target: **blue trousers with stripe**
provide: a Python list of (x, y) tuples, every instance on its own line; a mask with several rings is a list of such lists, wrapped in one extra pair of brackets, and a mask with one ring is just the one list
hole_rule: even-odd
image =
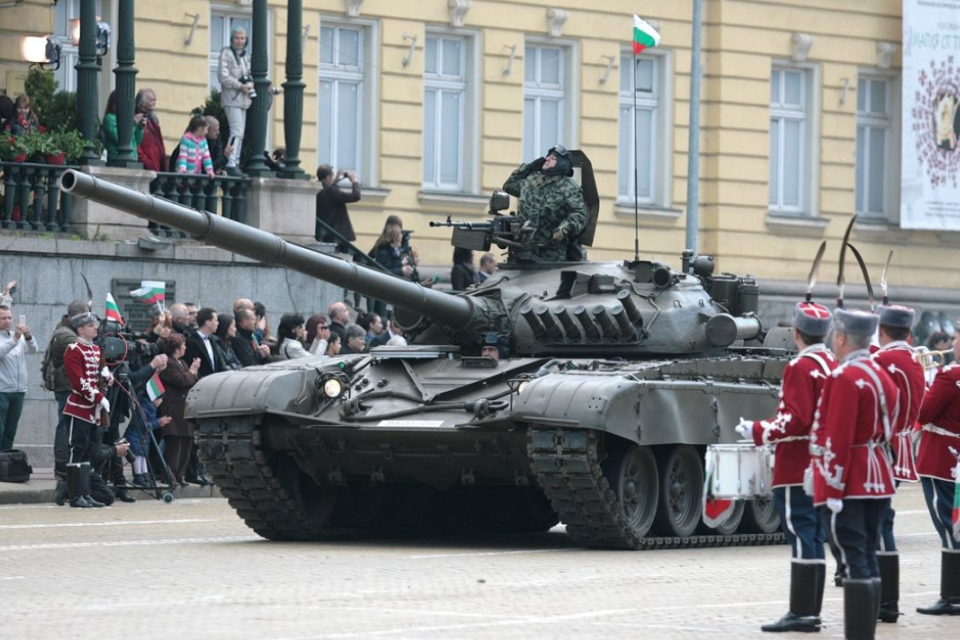
[(824, 546), (826, 531), (823, 520), (813, 504), (812, 498), (798, 485), (788, 487), (778, 487), (773, 490), (775, 504), (780, 516), (782, 529), (791, 548), (793, 561), (823, 562), (825, 558)]
[(952, 513), (956, 488), (956, 483), (934, 478), (922, 477), (921, 482), (926, 502), (935, 528), (941, 540), (942, 548), (953, 551), (960, 551), (960, 542), (953, 538), (952, 531)]

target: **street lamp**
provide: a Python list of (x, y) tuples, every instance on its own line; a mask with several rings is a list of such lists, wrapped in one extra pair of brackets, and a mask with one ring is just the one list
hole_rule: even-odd
[[(112, 29), (108, 23), (101, 21), (101, 16), (96, 16), (97, 28), (97, 56), (104, 56), (109, 50), (111, 42)], [(70, 35), (73, 46), (79, 46), (80, 40), (80, 18), (75, 18), (70, 20)]]
[(47, 36), (25, 36), (21, 37), (21, 59), (44, 68), (48, 65), (53, 65), (53, 69), (58, 69), (61, 57), (61, 45), (58, 39), (49, 35)]

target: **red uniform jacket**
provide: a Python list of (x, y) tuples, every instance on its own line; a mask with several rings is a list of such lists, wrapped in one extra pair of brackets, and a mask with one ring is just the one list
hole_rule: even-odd
[(788, 364), (784, 372), (780, 395), (781, 399), (777, 414), (774, 418), (753, 423), (753, 439), (757, 446), (776, 443), (774, 460), (773, 487), (797, 486), (802, 485), (804, 472), (810, 463), (809, 436), (818, 400), (828, 375), (838, 366), (835, 357), (823, 344), (816, 344), (806, 348)]
[(888, 374), (898, 389), (899, 393), (899, 403), (896, 409), (892, 409), (891, 418), (894, 434), (892, 444), (894, 456), (894, 475), (899, 480), (910, 482), (919, 481), (910, 437), (913, 432), (925, 390), (925, 376), (923, 368), (914, 357), (915, 353), (912, 347), (904, 341), (896, 341), (888, 344), (875, 353), (873, 358)]
[(853, 354), (832, 373), (823, 391), (811, 435), (811, 447), (814, 487), (814, 504), (824, 504), (828, 498), (872, 499), (890, 497), (895, 493), (892, 465), (887, 457), (887, 437), (882, 403), (886, 403), (888, 417), (897, 403), (898, 390), (889, 377), (869, 356), (868, 350), (864, 349)]
[(71, 393), (66, 402), (63, 414), (72, 416), (90, 423), (97, 423), (99, 416), (100, 408), (99, 403), (104, 397), (98, 386), (100, 365), (100, 349), (94, 344), (85, 344), (79, 340), (67, 346), (64, 355), (64, 369), (70, 383)]
[(960, 364), (953, 364), (943, 368), (935, 378), (923, 401), (918, 419), (923, 426), (917, 459), (917, 469), (920, 476), (955, 482), (952, 472), (957, 465), (957, 458), (950, 453), (950, 446), (960, 453)]
[(148, 115), (144, 120), (144, 132), (142, 140), (138, 148), (139, 159), (142, 163), (145, 169), (161, 172), (168, 170), (168, 161), (163, 137), (158, 120)]

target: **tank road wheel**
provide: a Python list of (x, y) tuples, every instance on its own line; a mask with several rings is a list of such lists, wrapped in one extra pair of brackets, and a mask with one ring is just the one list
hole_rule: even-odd
[(626, 525), (637, 538), (643, 538), (652, 526), (657, 511), (659, 487), (656, 459), (649, 447), (636, 445), (631, 443), (622, 446), (606, 460), (602, 463), (603, 473), (615, 495)]
[(701, 457), (693, 446), (686, 445), (677, 445), (663, 456), (660, 468), (660, 480), (659, 503), (653, 528), (661, 535), (668, 536), (687, 537), (694, 533), (701, 519), (702, 497), (704, 478)]
[(780, 530), (780, 518), (772, 498), (759, 498), (747, 501), (740, 532), (749, 533), (771, 534)]
[(714, 533), (725, 536), (735, 534), (743, 520), (746, 507), (746, 501), (738, 500), (735, 503), (734, 510), (731, 516), (714, 530)]

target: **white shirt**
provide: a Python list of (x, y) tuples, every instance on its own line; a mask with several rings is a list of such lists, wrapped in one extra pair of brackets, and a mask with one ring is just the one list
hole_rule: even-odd
[(202, 340), (207, 351), (211, 365), (216, 370), (216, 362), (214, 354), (214, 349), (211, 341), (210, 336), (205, 335), (202, 331), (198, 331), (197, 334)]
[(28, 341), (23, 335), (18, 341), (13, 341), (13, 331), (0, 331), (0, 393), (21, 393), (27, 391), (27, 377), (26, 354), (34, 354), (38, 352), (38, 345), (32, 334)]

